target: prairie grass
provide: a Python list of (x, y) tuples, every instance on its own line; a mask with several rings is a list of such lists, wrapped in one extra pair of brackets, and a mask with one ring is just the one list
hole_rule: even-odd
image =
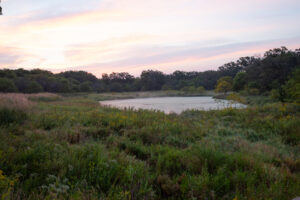
[(52, 100), (28, 100), (32, 109), (23, 109), (26, 117), (23, 123), (7, 122), (8, 126), (0, 126), (0, 196), (5, 199), (148, 199), (283, 199), (291, 199), (300, 195), (300, 109), (299, 105), (274, 103), (250, 106), (244, 109), (229, 108), (216, 111), (202, 111), (190, 110), (178, 115), (154, 111), (126, 109), (120, 110), (115, 108), (101, 107), (97, 101), (102, 95), (86, 94), (80, 96), (56, 97)]
[(31, 107), (33, 103), (29, 100), (28, 101), (28, 97), (24, 94), (14, 93), (8, 93), (6, 94), (0, 94), (0, 107), (10, 108), (19, 109), (25, 109)]
[(34, 104), (35, 103), (31, 101), (43, 101), (43, 100), (47, 101), (47, 99), (58, 100), (59, 98), (59, 96), (55, 94), (49, 93), (28, 94), (16, 93), (0, 93), (0, 107), (3, 107), (17, 109), (27, 109), (33, 106)]

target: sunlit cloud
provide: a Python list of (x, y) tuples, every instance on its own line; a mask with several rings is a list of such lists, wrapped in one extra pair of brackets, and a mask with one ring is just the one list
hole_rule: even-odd
[[(191, 45), (187, 47), (175, 47), (173, 46), (161, 48), (151, 47), (146, 47), (129, 50), (126, 55), (129, 57), (122, 59), (122, 58), (106, 62), (106, 61), (69, 68), (68, 70), (86, 70), (93, 71), (93, 73), (100, 77), (102, 73), (109, 73), (113, 71), (121, 71), (128, 70), (137, 76), (144, 69), (150, 69), (162, 70), (165, 72), (170, 73), (176, 70), (195, 71), (212, 70), (224, 63), (237, 60), (240, 57), (251, 55), (258, 56), (262, 56), (265, 51), (269, 49), (282, 46), (282, 42), (274, 40), (276, 41), (265, 41), (241, 43), (230, 44), (224, 45), (210, 46), (199, 48), (197, 45), (193, 46)], [(300, 38), (296, 39), (293, 39), (285, 43), (289, 48), (294, 49), (299, 47), (294, 44), (294, 40), (300, 42)], [(156, 53), (150, 54), (140, 54), (140, 49), (142, 49), (146, 52), (154, 52), (154, 48)], [(139, 57), (135, 56), (139, 53)]]
[(70, 69), (79, 70), (87, 70), (100, 76), (103, 72), (122, 71), (127, 71), (137, 75), (143, 70), (150, 68), (156, 68), (168, 73), (177, 69), (202, 71), (209, 69), (215, 69), (224, 63), (243, 56), (261, 53), (268, 49), (284, 45), (294, 49), (300, 46), (299, 37), (300, 29), (298, 25), (300, 2), (295, 0), (268, 0), (264, 1), (254, 0), (249, 1), (229, 0), (213, 0), (209, 1), (199, 0), (170, 0), (160, 1), (120, 0), (116, 1), (110, 0), (95, 1), (71, 0), (61, 1), (55, 0), (43, 1), (25, 0), (21, 2), (17, 0), (1, 1), (5, 15), (0, 17), (0, 67), (23, 67), (28, 69), (39, 67), (54, 71), (62, 71)]

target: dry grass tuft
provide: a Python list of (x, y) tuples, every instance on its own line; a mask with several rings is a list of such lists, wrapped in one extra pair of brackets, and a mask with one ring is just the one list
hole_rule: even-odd
[(19, 109), (27, 109), (32, 107), (35, 103), (29, 100), (31, 99), (28, 98), (51, 97), (57, 97), (57, 95), (56, 94), (48, 93), (30, 94), (14, 93), (0, 93), (0, 107), (10, 108)]
[(58, 95), (57, 94), (49, 93), (38, 93), (36, 94), (23, 94), (27, 97), (58, 97)]
[(14, 109), (25, 109), (30, 108), (33, 104), (33, 102), (29, 101), (27, 96), (25, 94), (15, 93), (2, 93), (4, 94), (0, 94), (0, 107), (2, 107)]

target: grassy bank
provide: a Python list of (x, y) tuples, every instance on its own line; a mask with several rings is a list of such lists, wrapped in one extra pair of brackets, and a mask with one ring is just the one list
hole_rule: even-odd
[(137, 111), (100, 107), (98, 101), (112, 98), (145, 97), (151, 93), (123, 93), (102, 95), (90, 94), (60, 96), (49, 94), (31, 96), (17, 95), (13, 97), (2, 95), (0, 113), (1, 124), (0, 133), (0, 191), (2, 199), (199, 199), (291, 199), (300, 195), (300, 105), (271, 103), (250, 106), (245, 109), (236, 110), (230, 108), (218, 111), (186, 111), (180, 115), (141, 110)]

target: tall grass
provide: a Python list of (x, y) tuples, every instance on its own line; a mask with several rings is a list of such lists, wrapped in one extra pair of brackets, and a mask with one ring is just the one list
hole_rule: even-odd
[(26, 95), (17, 93), (11, 93), (3, 94), (4, 93), (0, 94), (0, 107), (10, 108), (17, 109), (25, 109), (30, 107), (34, 104), (33, 103), (29, 101)]
[(291, 104), (268, 104), (261, 106), (251, 106), (245, 109), (227, 109), (215, 111), (187, 111), (179, 115), (173, 114), (167, 115), (161, 112), (100, 107), (98, 102), (84, 96), (72, 97), (59, 97), (52, 101), (45, 100), (29, 101), (31, 108), (22, 110), (26, 115), (26, 123), (15, 123), (0, 128), (0, 194), (2, 198), (13, 199), (231, 199), (291, 199), (300, 195), (300, 160), (299, 139), (300, 121), (299, 106)]

